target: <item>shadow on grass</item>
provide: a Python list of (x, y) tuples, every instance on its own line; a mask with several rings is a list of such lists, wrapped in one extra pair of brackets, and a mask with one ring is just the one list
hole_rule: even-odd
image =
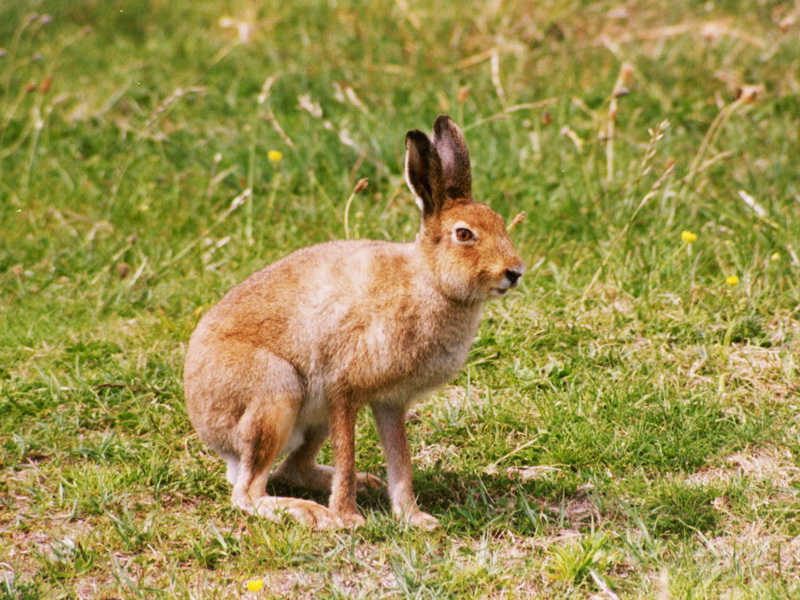
[[(511, 531), (520, 535), (540, 534), (551, 527), (582, 527), (591, 524), (591, 519), (600, 514), (591, 499), (579, 488), (580, 478), (574, 473), (566, 472), (530, 481), (515, 481), (504, 475), (429, 469), (414, 472), (414, 483), (420, 508), (436, 516), (449, 531), (468, 536), (479, 536), (491, 530)], [(391, 510), (386, 488), (359, 493), (358, 504), (366, 516), (373, 512), (390, 518)], [(307, 499), (326, 504), (329, 496), (271, 481), (268, 485), (268, 493)], [(566, 508), (579, 504), (585, 508), (579, 511), (571, 511)]]

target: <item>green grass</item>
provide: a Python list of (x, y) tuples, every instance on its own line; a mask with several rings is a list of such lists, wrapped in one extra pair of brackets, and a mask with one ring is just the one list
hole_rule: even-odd
[[(21, 0), (0, 7), (0, 598), (476, 598), (614, 598), (784, 598), (800, 596), (800, 376), (800, 169), (800, 14), (793, 2), (593, 2), (332, 2), (294, 3)], [(416, 407), (410, 430), (419, 503), (443, 522), (435, 533), (407, 530), (393, 521), (384, 493), (359, 499), (368, 524), (358, 531), (321, 533), (247, 517), (231, 508), (222, 463), (193, 435), (182, 400), (181, 367), (186, 342), (200, 314), (249, 273), (295, 249), (345, 235), (345, 204), (360, 177), (370, 178), (367, 191), (352, 198), (347, 229), (354, 237), (411, 240), (419, 217), (401, 178), (405, 130), (428, 128), (439, 113), (449, 113), (463, 126), (472, 152), (475, 194), (508, 219), (528, 213), (511, 234), (530, 267), (518, 292), (489, 306), (467, 366), (451, 385)], [(370, 419), (362, 414), (358, 432), (358, 467), (382, 475), (383, 459)], [(754, 100), (735, 98), (740, 84), (764, 86)], [(225, 15), (247, 24), (247, 40), (220, 22)], [(265, 577), (264, 590), (247, 593), (245, 581)], [(680, 239), (683, 229), (699, 236), (690, 248)]]

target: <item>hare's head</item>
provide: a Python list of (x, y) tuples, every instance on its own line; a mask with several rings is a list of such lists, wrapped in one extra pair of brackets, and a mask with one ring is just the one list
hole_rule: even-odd
[(480, 302), (491, 296), (500, 296), (516, 285), (524, 270), (524, 264), (514, 248), (501, 217), (486, 205), (472, 200), (470, 159), (462, 133), (449, 117), (440, 115), (435, 122), (433, 140), (419, 130), (409, 131), (406, 137), (406, 180), (422, 212), (422, 222), (417, 241), (443, 294), (453, 300), (463, 302)]

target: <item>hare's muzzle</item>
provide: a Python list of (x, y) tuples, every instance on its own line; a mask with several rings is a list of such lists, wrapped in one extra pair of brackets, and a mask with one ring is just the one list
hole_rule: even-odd
[(514, 287), (517, 285), (519, 278), (523, 275), (523, 271), (520, 269), (505, 269), (505, 278), (509, 281), (510, 287)]
[(491, 289), (493, 295), (501, 296), (505, 294), (508, 290), (517, 286), (519, 280), (524, 272), (524, 268), (518, 268), (506, 269), (500, 283), (501, 284)]

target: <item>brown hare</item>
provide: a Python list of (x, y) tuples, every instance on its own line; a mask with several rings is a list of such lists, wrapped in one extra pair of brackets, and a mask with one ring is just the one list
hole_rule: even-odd
[[(479, 323), (483, 304), (491, 296), (501, 296), (517, 284), (525, 269), (498, 214), (472, 199), (470, 159), (462, 133), (449, 117), (441, 116), (435, 121), (432, 139), (418, 129), (407, 133), (405, 175), (423, 215), (415, 242), (335, 241), (299, 250), (256, 273), (236, 287), (202, 317), (189, 342), (184, 371), (185, 395), (191, 420), (200, 438), (227, 461), (227, 478), (233, 486), (232, 503), (239, 508), (274, 520), (286, 515), (318, 529), (357, 526), (366, 522), (355, 504), (356, 490), (382, 484), (376, 477), (355, 471), (354, 430), (357, 411), (366, 405), (372, 409), (387, 461), (388, 489), (394, 515), (413, 526), (434, 527), (438, 520), (418, 508), (412, 486), (411, 460), (404, 426), (409, 403), (451, 380), (464, 364)], [(266, 487), (271, 468), (279, 455), (287, 456), (272, 478), (298, 486), (331, 494), (328, 508), (309, 500), (267, 495)], [(327, 436), (331, 435), (334, 467), (319, 465), (315, 459)]]

